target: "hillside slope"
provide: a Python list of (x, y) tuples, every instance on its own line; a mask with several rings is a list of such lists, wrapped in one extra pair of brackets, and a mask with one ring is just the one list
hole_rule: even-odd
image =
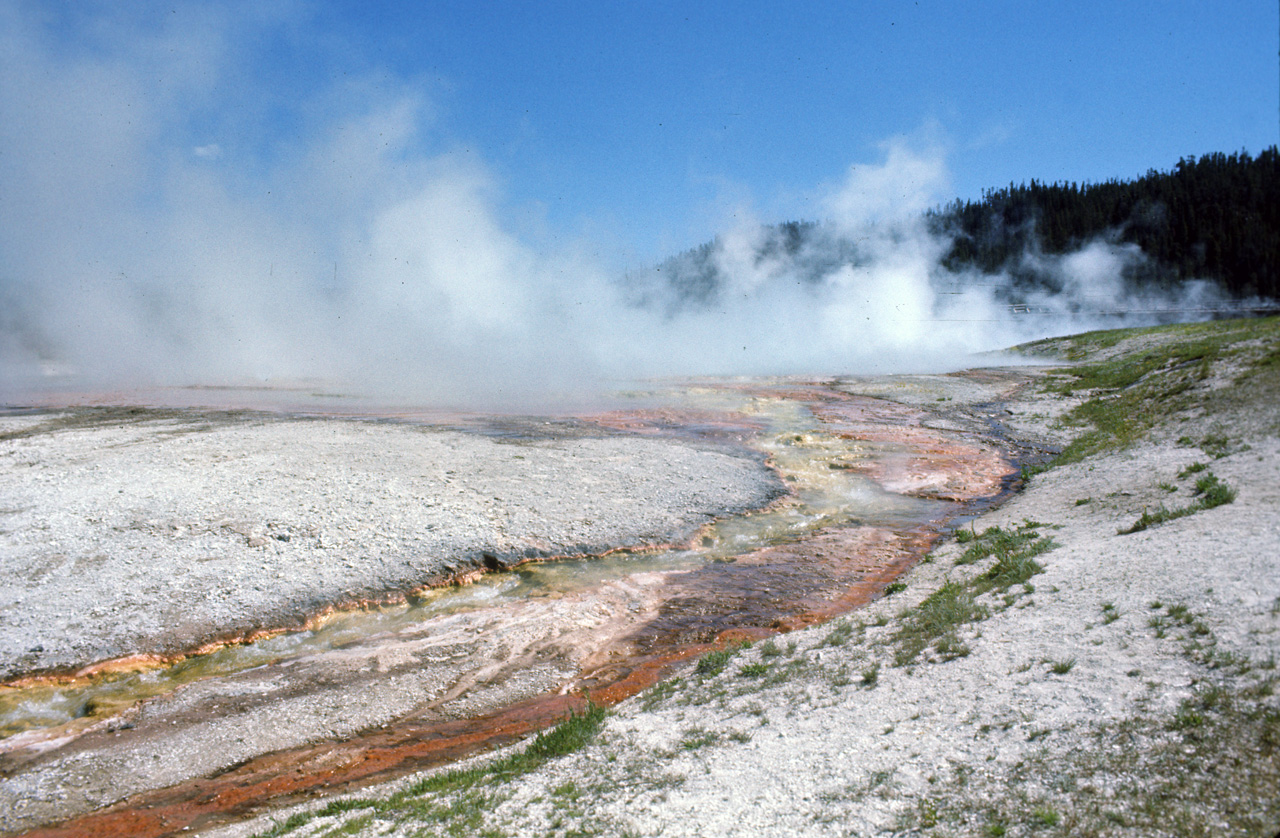
[[(221, 830), (217, 835), (450, 834), (521, 835), (1272, 835), (1280, 826), (1280, 703), (1274, 693), (1280, 629), (1280, 321), (1270, 319), (1095, 333), (1022, 347), (1054, 364), (1008, 402), (1006, 419), (1017, 434), (1066, 445), (1062, 455), (1009, 502), (973, 522), (904, 577), (906, 587), (841, 621), (706, 657), (683, 675), (615, 708), (576, 719), (530, 745), (375, 791)], [(961, 376), (920, 378), (942, 396), (886, 379), (848, 379), (847, 389), (916, 400), (962, 399)]]

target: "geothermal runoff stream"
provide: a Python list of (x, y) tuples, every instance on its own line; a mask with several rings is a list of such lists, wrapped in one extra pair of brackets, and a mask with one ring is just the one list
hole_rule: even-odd
[[(175, 657), (127, 657), (70, 672), (33, 673), (0, 687), (0, 803), (14, 812), (0, 829), (52, 835), (106, 834), (163, 835), (243, 817), (272, 804), (397, 776), (513, 741), (593, 702), (610, 704), (634, 694), (709, 650), (829, 619), (877, 597), (949, 527), (1000, 499), (1015, 481), (1017, 450), (1001, 436), (991, 406), (951, 416), (861, 395), (839, 382), (772, 381), (702, 383), (668, 391), (633, 408), (574, 418), (575, 433), (630, 438), (677, 438), (766, 460), (777, 476), (773, 500), (753, 510), (721, 516), (678, 544), (635, 544), (603, 554), (522, 562), (485, 553), (479, 567), (459, 567), (453, 577), (314, 615), (301, 626), (285, 626)], [(464, 423), (467, 433), (498, 434), (519, 445), (522, 432), (508, 421), (480, 419)], [(995, 388), (1017, 384), (1012, 375)]]

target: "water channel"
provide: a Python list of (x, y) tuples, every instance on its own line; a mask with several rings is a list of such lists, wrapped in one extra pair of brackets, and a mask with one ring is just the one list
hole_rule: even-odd
[[(399, 721), (405, 744), (471, 719), (506, 719), (490, 744), (498, 744), (563, 714), (566, 696), (617, 701), (660, 678), (677, 662), (730, 639), (759, 637), (827, 619), (875, 596), (914, 561), (951, 521), (1006, 491), (1013, 466), (989, 441), (921, 428), (915, 412), (819, 389), (754, 386), (691, 387), (665, 396), (661, 421), (645, 406), (624, 414), (632, 431), (682, 434), (748, 446), (765, 455), (792, 493), (766, 509), (717, 521), (680, 548), (616, 553), (590, 558), (534, 563), (482, 576), (471, 584), (418, 590), (404, 602), (329, 614), (300, 630), (231, 645), (171, 663), (80, 678), (11, 685), (0, 690), (0, 756), (38, 737), (63, 743), (114, 718), (132, 719), (177, 725), (177, 715), (164, 722), (167, 704), (182, 705), (176, 695), (240, 695), (248, 684), (289, 681), (291, 691), (332, 690), (329, 674), (359, 659), (361, 675), (343, 682), (354, 698), (373, 683), (367, 671), (381, 667), (390, 679), (400, 670), (381, 661), (408, 657), (440, 664), (434, 678)], [(459, 755), (446, 746), (436, 757), (408, 758), (398, 772)], [(281, 740), (273, 750), (303, 747), (316, 736), (303, 725), (294, 740)], [(463, 736), (466, 753), (485, 744), (472, 725)], [(512, 727), (510, 707), (537, 706)]]

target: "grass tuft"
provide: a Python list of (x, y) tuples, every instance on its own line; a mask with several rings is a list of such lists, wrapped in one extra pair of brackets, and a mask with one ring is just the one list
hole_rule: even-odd
[(705, 678), (715, 676), (724, 670), (731, 658), (744, 648), (746, 644), (741, 644), (710, 652), (702, 656), (698, 661), (694, 670), (696, 674)]
[(1077, 660), (1073, 657), (1067, 659), (1051, 662), (1050, 670), (1055, 674), (1063, 675), (1069, 673), (1074, 667)]
[[(970, 540), (970, 545), (956, 561), (957, 566), (971, 564), (994, 557), (995, 561), (986, 572), (966, 582), (948, 581), (917, 606), (904, 612), (902, 621), (893, 639), (896, 646), (895, 663), (900, 666), (912, 664), (925, 649), (932, 647), (942, 661), (969, 655), (970, 649), (959, 637), (957, 630), (964, 625), (986, 618), (990, 612), (987, 607), (976, 602), (975, 598), (991, 591), (1004, 592), (1014, 585), (1026, 585), (1031, 577), (1044, 571), (1044, 567), (1034, 558), (1057, 546), (1051, 538), (1040, 535), (1036, 530), (1045, 525), (1032, 521), (1026, 521), (1011, 530), (992, 526)], [(1011, 594), (1011, 602), (1018, 597)]]
[(1118, 530), (1118, 534), (1125, 535), (1143, 531), (1153, 526), (1233, 502), (1237, 497), (1237, 492), (1210, 472), (1205, 472), (1196, 482), (1195, 492), (1200, 498), (1187, 506), (1170, 509), (1161, 504), (1154, 511), (1145, 510), (1137, 520), (1129, 526)]

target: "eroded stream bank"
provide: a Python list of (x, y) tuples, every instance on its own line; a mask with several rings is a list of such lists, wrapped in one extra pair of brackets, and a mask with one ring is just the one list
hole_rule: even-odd
[(43, 834), (166, 834), (242, 816), (271, 801), (368, 782), (509, 741), (556, 720), (582, 701), (612, 702), (641, 690), (678, 662), (725, 641), (760, 636), (828, 618), (869, 600), (927, 549), (948, 522), (1000, 497), (1016, 473), (1010, 447), (989, 435), (990, 412), (973, 408), (1014, 387), (1020, 377), (1005, 373), (983, 383), (950, 377), (943, 384), (969, 394), (959, 403), (911, 406), (852, 394), (850, 385), (724, 385), (690, 391), (676, 407), (611, 414), (591, 420), (637, 441), (660, 435), (746, 442), (770, 457), (793, 490), (792, 499), (765, 513), (726, 518), (702, 532), (689, 549), (538, 566), (488, 577), (442, 607), (446, 593), (424, 596), (425, 614), (406, 606), (379, 614), (362, 630), (337, 632), (337, 642), (291, 648), (277, 660), (187, 684), (175, 692), (110, 715), (75, 733), (22, 734), (30, 744), (10, 748), (0, 763), (11, 816), (3, 828), (20, 830), (124, 801)]

